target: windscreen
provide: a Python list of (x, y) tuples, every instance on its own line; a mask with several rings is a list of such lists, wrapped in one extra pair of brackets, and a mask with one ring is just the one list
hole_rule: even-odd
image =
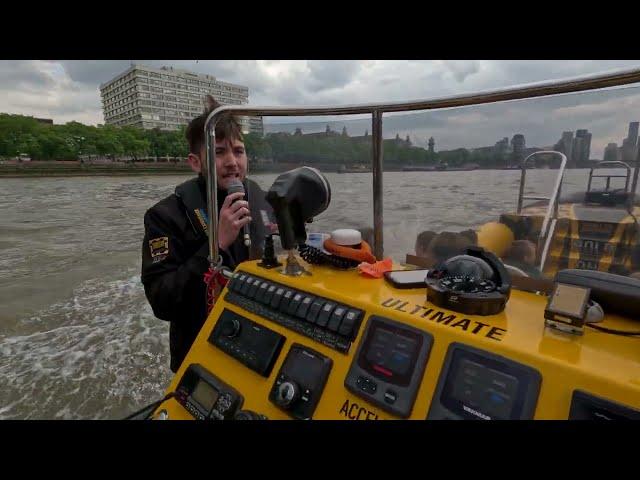
[[(636, 218), (640, 212), (633, 197), (635, 159), (638, 153), (638, 121), (631, 110), (619, 106), (640, 104), (640, 94), (637, 86), (451, 109), (383, 114), (383, 255), (408, 266), (432, 267), (476, 244), (499, 256), (512, 275), (552, 278), (559, 269), (572, 268), (603, 271), (640, 277), (640, 254)], [(373, 249), (372, 126), (370, 116), (300, 118), (272, 121), (265, 117), (265, 136), (259, 140), (264, 157), (252, 176), (267, 189), (278, 173), (302, 165), (316, 166), (324, 173), (331, 185), (332, 205), (309, 226), (307, 232), (327, 234), (337, 228), (357, 228)]]

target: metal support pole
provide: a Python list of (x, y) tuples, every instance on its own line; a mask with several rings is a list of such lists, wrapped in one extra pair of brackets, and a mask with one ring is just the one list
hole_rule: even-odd
[(639, 146), (635, 161), (635, 166), (633, 176), (632, 185), (629, 197), (629, 202), (628, 209), (631, 213), (633, 209), (635, 201), (636, 191), (640, 166), (640, 146)]
[(523, 206), (523, 202), (524, 188), (526, 176), (526, 164), (523, 160), (521, 167), (521, 176), (519, 190), (517, 209), (517, 215), (521, 214), (521, 211)]
[(378, 260), (382, 260), (384, 255), (383, 236), (383, 147), (382, 124), (382, 112), (375, 109), (372, 113), (373, 170), (373, 197), (374, 219), (374, 255)]
[(212, 122), (205, 122), (205, 129), (206, 158), (201, 161), (202, 167), (205, 171), (205, 176), (207, 180), (207, 205), (212, 206), (209, 210), (208, 238), (210, 255), (209, 260), (211, 268), (214, 268), (221, 264), (221, 257), (219, 257), (218, 244), (218, 233), (217, 229), (218, 223), (217, 181), (215, 153), (215, 133), (216, 119), (214, 118)]

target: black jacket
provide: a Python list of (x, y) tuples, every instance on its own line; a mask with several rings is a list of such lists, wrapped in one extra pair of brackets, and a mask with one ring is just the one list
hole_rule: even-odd
[[(146, 296), (156, 317), (170, 322), (170, 337), (171, 371), (176, 372), (190, 348), (206, 319), (206, 288), (203, 277), (209, 266), (209, 250), (205, 226), (194, 210), (200, 208), (206, 213), (206, 189), (204, 179), (200, 176), (178, 186), (175, 193), (162, 200), (147, 211), (144, 218), (145, 234), (142, 246), (142, 268), (141, 277)], [(245, 260), (259, 258), (262, 254), (262, 248), (267, 229), (262, 219), (273, 219), (272, 211), (265, 199), (265, 194), (256, 183), (248, 179), (245, 181), (252, 218), (250, 233), (252, 241), (251, 251), (244, 245), (241, 233), (227, 251), (220, 251), (225, 265), (232, 269)], [(218, 191), (218, 208), (222, 207), (227, 191)]]

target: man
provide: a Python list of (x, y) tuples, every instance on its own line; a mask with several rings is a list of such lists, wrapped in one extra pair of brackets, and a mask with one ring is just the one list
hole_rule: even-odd
[(535, 267), (536, 253), (536, 244), (528, 240), (514, 240), (502, 259), (504, 263), (517, 268), (521, 270), (528, 275), (535, 278), (540, 277), (540, 271)]
[[(209, 250), (207, 234), (208, 211), (206, 203), (206, 147), (204, 135), (204, 124), (209, 113), (220, 105), (208, 95), (208, 108), (203, 114), (191, 121), (186, 131), (189, 148), (188, 163), (198, 176), (176, 187), (175, 193), (159, 202), (147, 211), (144, 218), (145, 232), (142, 248), (142, 280), (147, 298), (157, 318), (170, 322), (170, 336), (171, 370), (176, 373), (207, 317), (205, 274), (209, 267)], [(269, 233), (268, 224), (272, 211), (265, 199), (265, 194), (256, 183), (246, 178), (247, 170), (247, 158), (240, 126), (233, 116), (227, 113), (221, 116), (216, 126), (216, 145), (217, 194), (219, 213), (218, 244), (224, 265), (232, 269), (245, 260), (260, 258), (265, 236)], [(237, 179), (243, 182), (248, 198), (242, 193), (227, 194), (227, 187)], [(244, 245), (242, 232), (245, 225), (250, 225), (251, 248)]]
[(436, 262), (441, 262), (455, 256), (464, 254), (467, 248), (476, 244), (473, 238), (472, 232), (467, 231), (461, 232), (455, 232), (443, 231), (433, 236), (427, 248), (425, 257), (431, 259)]
[(419, 233), (416, 239), (415, 248), (415, 252), (416, 256), (424, 258), (429, 258), (429, 245), (432, 240), (437, 234), (432, 231), (424, 231)]

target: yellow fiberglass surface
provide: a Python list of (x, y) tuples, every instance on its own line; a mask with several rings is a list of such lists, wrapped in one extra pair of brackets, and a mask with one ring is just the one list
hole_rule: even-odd
[[(356, 270), (342, 271), (311, 265), (305, 266), (312, 274), (295, 277), (286, 276), (274, 269), (261, 268), (254, 262), (245, 262), (238, 267), (238, 271), (363, 310), (364, 317), (353, 342), (346, 353), (340, 352), (295, 331), (242, 308), (225, 300), (228, 290), (224, 290), (167, 391), (174, 392), (189, 364), (199, 364), (243, 395), (244, 401), (242, 408), (254, 411), (271, 419), (289, 419), (289, 415), (269, 400), (269, 395), (287, 353), (293, 344), (302, 344), (331, 359), (332, 366), (312, 419), (372, 420), (395, 419), (399, 417), (346, 389), (345, 380), (372, 315), (380, 316), (431, 334), (433, 341), (408, 419), (425, 419), (431, 406), (449, 347), (454, 343), (467, 345), (508, 359), (536, 370), (540, 374), (541, 382), (535, 401), (534, 419), (568, 419), (573, 392), (582, 391), (640, 410), (640, 351), (638, 338), (614, 335), (586, 328), (584, 335), (571, 335), (545, 327), (544, 314), (547, 296), (513, 289), (505, 309), (500, 314), (485, 316), (465, 315), (438, 307), (427, 301), (425, 288), (396, 289), (383, 279), (366, 278)], [(209, 342), (209, 337), (224, 310), (234, 312), (285, 337), (285, 341), (268, 376), (260, 375)], [(192, 419), (191, 415), (174, 398), (157, 407), (167, 412), (170, 419)], [(638, 330), (638, 325), (633, 320), (606, 314), (602, 325), (615, 329)]]

